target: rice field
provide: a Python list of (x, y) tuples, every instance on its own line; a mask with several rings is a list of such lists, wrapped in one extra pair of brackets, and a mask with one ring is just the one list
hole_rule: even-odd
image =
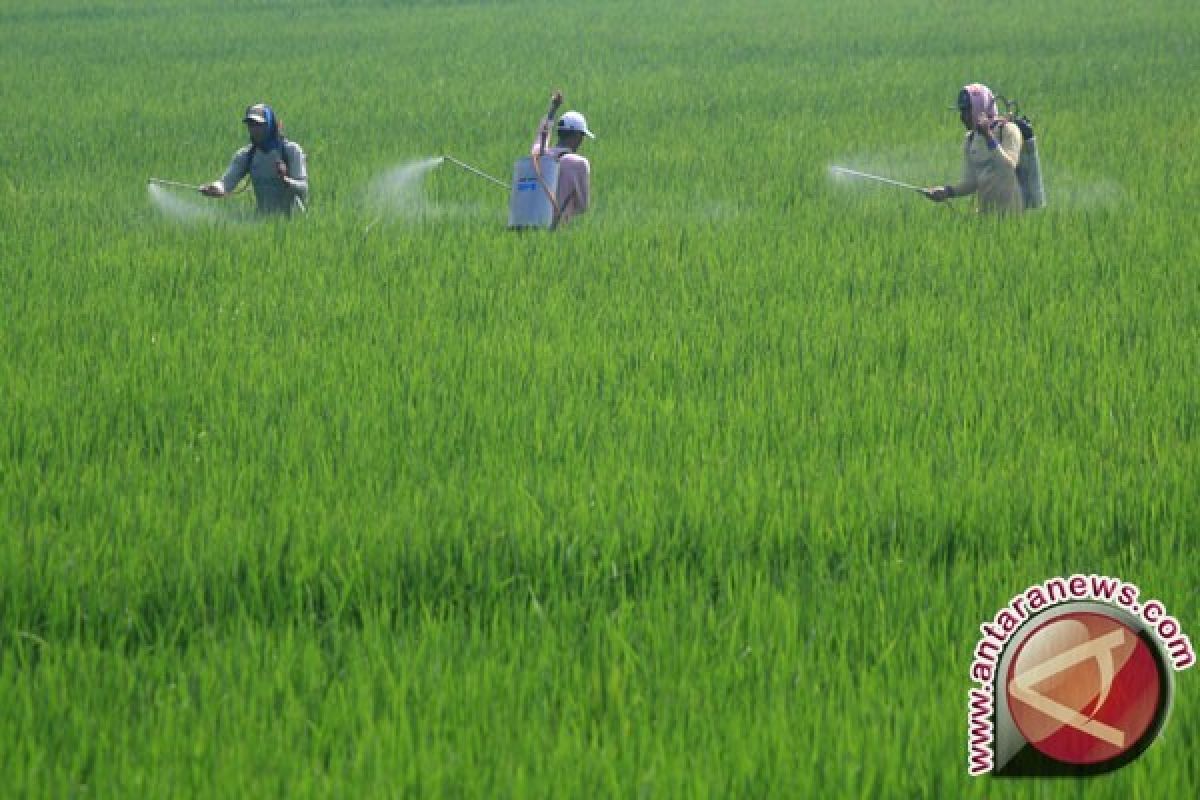
[[(15, 797), (1197, 797), (1200, 704), (1193, 674), (1180, 673), (1164, 735), (1130, 767), (1091, 781), (1000, 781), (966, 776), (966, 693), (978, 626), (1028, 584), (1075, 572), (1118, 575), (1162, 600), (1190, 634), (1200, 630), (1194, 537), (1200, 526), (1200, 282), (1191, 100), (1200, 60), (1200, 6), (1176, 0), (979, 4), (900, 1), (561, 3), (0, 0), (0, 665), (0, 795)], [(963, 131), (951, 106), (961, 84), (978, 80), (1019, 99), (1038, 130), (1050, 207), (1014, 220), (988, 219), (889, 187), (830, 179), (833, 164), (929, 186), (957, 178)], [(399, 166), (447, 153), (506, 179), (556, 87), (589, 119), (594, 208), (564, 231), (547, 236), (507, 233), (505, 191), (442, 166), (407, 187), (415, 201), (379, 211), (370, 187)], [(309, 156), (311, 212), (296, 222), (254, 221), (248, 194), (217, 203), (180, 190), (146, 191), (150, 176), (199, 184), (219, 177), (244, 139), (243, 108), (269, 101)]]

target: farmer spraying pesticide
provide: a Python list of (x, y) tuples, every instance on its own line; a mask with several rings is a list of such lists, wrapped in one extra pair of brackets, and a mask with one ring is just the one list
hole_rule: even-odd
[(568, 111), (561, 116), (555, 125), (557, 144), (553, 147), (547, 147), (551, 124), (563, 98), (560, 91), (552, 95), (549, 110), (539, 125), (531, 151), (531, 157), (516, 162), (510, 201), (509, 228), (545, 227), (553, 229), (566, 224), (574, 217), (586, 212), (590, 204), (590, 162), (577, 152), (585, 138), (595, 138), (582, 114), (576, 111)]
[[(1017, 213), (1025, 209), (1027, 204), (1018, 175), (1025, 139), (1018, 124), (998, 114), (995, 97), (988, 87), (975, 83), (963, 87), (958, 96), (957, 107), (963, 125), (967, 131), (964, 143), (964, 159), (961, 179), (957, 184), (927, 188), (924, 193), (933, 201), (941, 202), (951, 198), (975, 194), (979, 211), (986, 213)], [(1040, 174), (1037, 186), (1040, 192)], [(1039, 207), (1034, 202), (1029, 207)]]
[(236, 152), (223, 178), (200, 187), (200, 192), (208, 197), (221, 198), (229, 196), (237, 184), (248, 174), (254, 190), (258, 212), (263, 214), (303, 212), (308, 193), (308, 183), (304, 153), (300, 146), (284, 137), (282, 124), (271, 107), (262, 103), (248, 107), (243, 118), (251, 143)]

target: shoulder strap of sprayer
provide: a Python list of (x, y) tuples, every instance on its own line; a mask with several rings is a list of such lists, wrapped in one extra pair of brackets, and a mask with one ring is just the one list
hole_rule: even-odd
[[(1005, 124), (1015, 124), (1006, 117), (998, 114), (991, 126), (994, 138), (998, 139)], [(964, 152), (968, 152), (977, 134), (976, 130), (972, 129), (968, 133), (964, 141)]]
[[(258, 149), (258, 145), (252, 142), (247, 152), (245, 164), (246, 174), (243, 180), (248, 180), (251, 176), (251, 170), (254, 156)], [(288, 153), (287, 146), (289, 142), (286, 138), (280, 136), (280, 151), (281, 157), (290, 174), (292, 167), (288, 160)], [(243, 184), (243, 188), (249, 187), (249, 184)]]
[(287, 168), (290, 174), (292, 167), (288, 159), (288, 146), (289, 142), (285, 137), (281, 136), (279, 137), (280, 149), (280, 157)]
[[(287, 146), (290, 142), (285, 137), (279, 137), (281, 159), (290, 171), (292, 167), (288, 160), (288, 150)], [(257, 144), (252, 142), (247, 152), (246, 161), (246, 168), (248, 174), (250, 170), (255, 153), (258, 148)]]

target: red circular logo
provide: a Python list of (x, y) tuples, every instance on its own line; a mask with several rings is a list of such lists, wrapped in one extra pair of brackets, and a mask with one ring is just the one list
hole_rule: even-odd
[(1091, 766), (1119, 757), (1137, 746), (1156, 719), (1164, 694), (1158, 664), (1149, 646), (1136, 632), (1118, 620), (1099, 612), (1080, 612), (1061, 615), (1039, 627), (1022, 642), (1008, 670), (1006, 689), (1012, 720), (1028, 742), (1045, 755), (1062, 763)]

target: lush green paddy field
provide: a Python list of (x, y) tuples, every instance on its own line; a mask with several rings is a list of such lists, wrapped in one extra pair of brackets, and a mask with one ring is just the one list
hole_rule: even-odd
[[(1120, 575), (1161, 600), (1191, 634), (1200, 629), (1195, 539), (1200, 528), (1200, 293), (1195, 94), (1200, 55), (1200, 7), (1192, 2), (680, 2), (642, 3), (4, 2), (0, 2), (0, 771), (0, 795), (62, 797), (1196, 797), (1200, 686), (1184, 672), (1164, 736), (1134, 765), (1090, 782), (1000, 782), (966, 777), (966, 693), (978, 626), (1028, 584), (1078, 571)], [(372, 181), (402, 162), (447, 153), (503, 177), (525, 151), (553, 87), (590, 120), (594, 209), (553, 237), (506, 233), (504, 191), (444, 166), (422, 182), (423, 211), (379, 214), (366, 199)], [(978, 80), (1019, 99), (1039, 130), (1050, 207), (1016, 220), (987, 220), (890, 188), (829, 180), (835, 163), (927, 186), (957, 177), (963, 132), (950, 106), (961, 83)], [(145, 179), (215, 180), (243, 141), (242, 108), (271, 101), (310, 158), (311, 213), (294, 223), (247, 223), (248, 194), (216, 205), (177, 195), (216, 216), (190, 223), (152, 203)]]

